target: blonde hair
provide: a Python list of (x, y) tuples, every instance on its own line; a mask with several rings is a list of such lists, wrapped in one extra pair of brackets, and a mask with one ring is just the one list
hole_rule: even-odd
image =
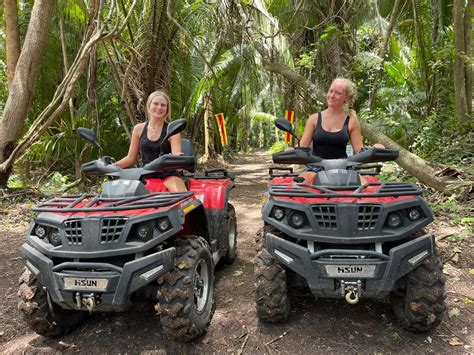
[(338, 82), (342, 83), (346, 88), (346, 94), (347, 98), (346, 102), (344, 106), (344, 109), (352, 114), (353, 113), (355, 114), (354, 108), (354, 104), (357, 97), (357, 88), (354, 82), (346, 78), (340, 77), (336, 77), (338, 78), (334, 79), (333, 83)]
[(159, 90), (152, 92), (149, 96), (146, 103), (145, 114), (147, 119), (149, 119), (149, 108), (153, 99), (156, 97), (160, 96), (164, 98), (166, 100), (167, 104), (167, 112), (165, 116), (165, 120), (171, 117), (171, 104), (170, 99), (168, 95), (165, 91)]

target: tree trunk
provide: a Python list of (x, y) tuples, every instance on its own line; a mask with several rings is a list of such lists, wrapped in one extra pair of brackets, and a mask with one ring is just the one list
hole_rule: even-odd
[[(64, 26), (64, 22), (62, 17), (59, 18), (60, 36), (61, 46), (63, 58), (63, 68), (64, 75), (65, 77), (69, 69), (66, 41), (65, 37)], [(78, 180), (81, 178), (80, 161), (80, 150), (76, 140), (74, 151), (74, 157), (75, 179)], [(68, 103), (69, 109), (69, 113), (72, 124), (73, 129), (77, 129), (76, 124), (74, 106), (73, 101), (71, 98)]]
[(204, 104), (204, 116), (203, 121), (204, 119), (204, 155), (202, 158), (202, 162), (206, 162), (209, 158), (210, 152), (209, 145), (210, 147), (209, 128), (210, 104), (210, 100), (209, 93), (205, 93)]
[(361, 120), (361, 127), (363, 136), (370, 140), (371, 142), (383, 144), (386, 148), (395, 149), (399, 151), (399, 157), (395, 161), (409, 173), (423, 183), (441, 192), (446, 192), (448, 185), (448, 183), (435, 176), (436, 172), (432, 167), (428, 165), (426, 161), (405, 149), (388, 137), (369, 124)]
[(466, 91), (467, 113), (472, 117), (473, 112), (472, 101), (473, 97), (472, 96), (473, 81), (472, 74), (472, 45), (471, 41), (472, 25), (471, 16), (472, 18), (472, 8), (474, 4), (473, 0), (469, 0), (466, 7), (464, 15), (464, 25), (465, 47), (466, 58), (465, 61), (465, 76), (466, 86), (465, 84)]
[[(382, 47), (378, 54), (382, 61), (382, 66), (385, 61), (388, 50), (388, 47), (391, 36), (396, 23), (400, 1), (401, 0), (395, 0), (390, 17), (389, 23), (386, 31)], [(372, 91), (369, 92), (369, 100), (368, 104), (369, 108), (372, 108), (377, 92), (380, 75), (380, 72), (377, 72), (374, 79), (374, 85)]]
[(423, 37), (423, 31), (420, 20), (419, 7), (421, 6), (418, 0), (412, 0), (413, 17), (415, 34), (418, 47), (417, 50), (417, 54), (419, 57), (419, 63), (422, 76), (425, 86), (425, 91), (428, 103), (429, 103), (429, 111), (431, 111), (433, 107), (433, 97), (429, 79), (428, 75), (429, 71), (428, 64), (427, 53), (424, 42)]
[[(31, 103), (33, 91), (38, 71), (40, 67), (41, 59), (49, 28), (53, 13), (55, 1), (51, 0), (36, 0), (34, 4), (23, 47), (19, 58), (17, 64), (13, 80), (2, 117), (0, 123), (0, 163), (3, 163), (10, 155), (14, 149), (17, 141), (21, 136), (28, 109)], [(5, 186), (11, 173), (11, 167), (0, 173), (0, 186)]]
[(6, 51), (7, 66), (8, 84), (8, 88), (10, 89), (12, 84), (16, 66), (20, 55), (20, 39), (18, 21), (18, 13), (17, 0), (4, 0), (5, 33)]
[(466, 82), (466, 67), (465, 58), (467, 54), (466, 49), (464, 27), (464, 21), (463, 17), (464, 13), (464, 0), (454, 0), (454, 33), (455, 55), (454, 78), (455, 106), (457, 116), (460, 122), (464, 122), (467, 116), (468, 111), (467, 107)]

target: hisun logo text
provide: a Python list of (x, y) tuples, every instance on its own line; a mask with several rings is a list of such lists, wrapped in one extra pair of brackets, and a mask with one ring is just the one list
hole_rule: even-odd
[(98, 284), (97, 280), (75, 280), (74, 282), (75, 286), (80, 287), (97, 287), (98, 285)]
[(341, 274), (348, 273), (359, 273), (363, 272), (363, 267), (361, 266), (340, 266), (337, 268), (337, 272)]

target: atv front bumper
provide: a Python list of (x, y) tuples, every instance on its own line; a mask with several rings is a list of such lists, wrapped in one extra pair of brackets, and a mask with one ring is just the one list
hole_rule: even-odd
[(65, 309), (97, 311), (124, 311), (130, 303), (130, 297), (132, 293), (154, 281), (162, 275), (174, 268), (175, 251), (174, 247), (125, 263), (122, 267), (107, 263), (93, 262), (79, 262), (69, 261), (54, 265), (52, 260), (29, 245), (24, 243), (21, 250), (22, 255), (27, 267), (39, 281), (48, 291), (52, 301)]
[(308, 249), (279, 237), (271, 233), (266, 233), (266, 249), (282, 264), (305, 278), (313, 294), (317, 297), (344, 297), (343, 286), (349, 284), (358, 285), (362, 288), (361, 297), (366, 298), (381, 298), (386, 296), (394, 289), (396, 281), (417, 267), (434, 253), (434, 235), (427, 234), (391, 249), (388, 255), (374, 251), (351, 249), (327, 249), (311, 253)]

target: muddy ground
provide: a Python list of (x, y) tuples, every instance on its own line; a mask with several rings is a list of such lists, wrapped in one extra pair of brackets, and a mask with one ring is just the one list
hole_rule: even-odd
[(451, 223), (449, 215), (438, 215), (438, 222), (431, 228), (438, 233), (439, 245), (445, 265), (444, 270), (447, 277), (447, 310), (444, 322), (431, 333), (415, 334), (406, 331), (399, 327), (387, 301), (362, 300), (359, 304), (352, 306), (341, 300), (316, 300), (308, 293), (301, 291), (291, 293), (291, 314), (288, 323), (272, 325), (264, 324), (257, 320), (254, 304), (254, 282), (252, 261), (255, 255), (254, 244), (255, 235), (262, 225), (260, 218), (261, 197), (266, 187), (269, 162), (268, 156), (261, 154), (236, 158), (228, 168), (236, 177), (236, 186), (231, 199), (236, 208), (238, 220), (238, 258), (233, 265), (219, 268), (216, 277), (216, 310), (207, 334), (191, 344), (180, 344), (164, 338), (158, 318), (149, 308), (140, 306), (127, 313), (117, 314), (95, 314), (74, 333), (62, 338), (50, 340), (32, 333), (26, 326), (16, 308), (18, 280), (23, 268), (19, 252), (31, 214), (32, 202), (19, 197), (20, 202), (8, 204), (2, 201), (0, 229), (0, 353), (27, 352), (158, 353), (162, 354), (187, 353), (257, 353), (261, 354), (278, 353), (292, 354), (299, 353), (404, 353), (472, 353), (474, 338), (473, 314), (474, 286), (474, 275), (468, 273), (474, 269), (472, 239), (467, 230)]

